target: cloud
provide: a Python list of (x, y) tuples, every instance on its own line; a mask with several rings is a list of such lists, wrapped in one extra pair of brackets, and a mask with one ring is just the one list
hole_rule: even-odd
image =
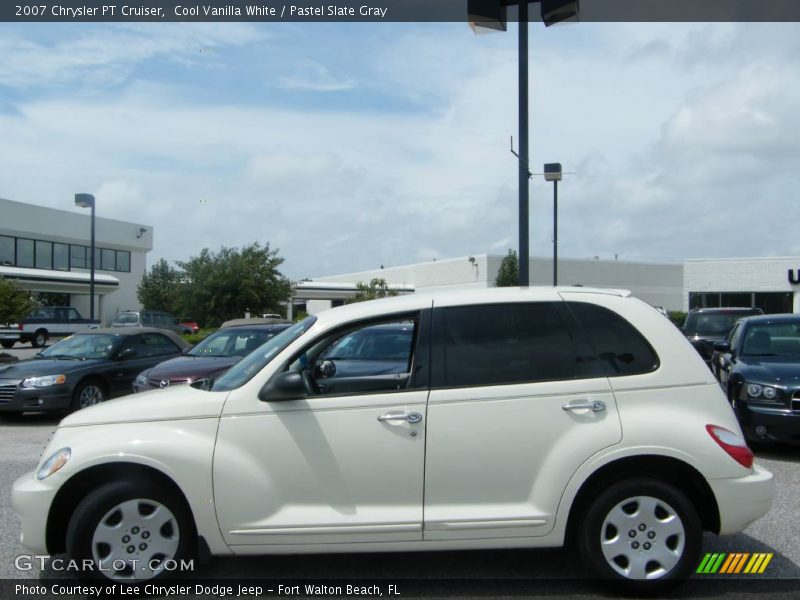
[(281, 87), (287, 90), (298, 91), (325, 92), (333, 92), (350, 90), (357, 86), (352, 79), (340, 79), (334, 76), (327, 67), (311, 59), (303, 59), (295, 64), (292, 74), (281, 77), (279, 81)]

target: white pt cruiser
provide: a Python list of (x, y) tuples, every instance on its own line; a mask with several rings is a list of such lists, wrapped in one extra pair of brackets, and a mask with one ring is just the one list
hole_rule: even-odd
[(391, 298), (343, 306), (303, 320), (268, 341), (205, 389), (183, 386), (111, 401), (76, 413), (61, 421), (36, 470), (15, 482), (12, 499), (23, 523), (23, 545), (37, 553), (64, 553), (88, 565), (86, 574), (119, 581), (148, 579), (166, 574), (165, 564), (198, 554), (233, 555), (551, 547), (572, 543), (592, 575), (632, 592), (660, 591), (687, 577), (697, 568), (704, 530), (720, 534), (738, 532), (770, 510), (774, 492), (771, 473), (755, 465), (735, 416), (709, 369), (677, 329), (655, 309), (624, 292), (578, 288), (505, 288)]

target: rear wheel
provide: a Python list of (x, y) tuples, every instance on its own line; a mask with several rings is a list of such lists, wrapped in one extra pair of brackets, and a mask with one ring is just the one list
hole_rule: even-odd
[(41, 329), (36, 331), (31, 341), (33, 347), (45, 347), (48, 338), (46, 330)]
[(1, 344), (3, 348), (8, 349), (9, 349), (13, 347), (15, 343), (15, 341), (3, 340), (4, 341), (0, 341), (0, 346)]
[(643, 594), (661, 593), (673, 588), (688, 577), (698, 562), (702, 545), (702, 524), (695, 508), (682, 491), (671, 485), (649, 478), (637, 478), (619, 482), (609, 487), (599, 495), (590, 507), (583, 521), (579, 535), (579, 546), (584, 563), (599, 578), (604, 580), (619, 592)]
[(91, 564), (92, 568), (82, 572), (83, 577), (93, 579), (104, 578), (120, 582), (143, 581), (174, 573), (175, 561), (192, 558), (196, 545), (196, 535), (190, 514), (178, 494), (148, 479), (138, 479), (134, 481), (120, 481), (107, 484), (94, 490), (81, 501), (70, 519), (67, 532), (67, 552), (82, 565)]

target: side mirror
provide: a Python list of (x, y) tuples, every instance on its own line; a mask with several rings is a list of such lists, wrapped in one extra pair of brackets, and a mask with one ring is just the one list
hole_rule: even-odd
[(116, 360), (127, 360), (138, 356), (138, 351), (134, 348), (126, 348), (119, 353)]
[(258, 395), (259, 399), (265, 402), (302, 399), (306, 397), (305, 386), (301, 374), (296, 372), (288, 371), (287, 372), (279, 373), (263, 386)]
[(730, 343), (727, 341), (718, 341), (713, 344), (714, 351), (723, 352), (730, 352), (731, 348), (730, 347)]
[(213, 379), (210, 377), (206, 377), (194, 381), (190, 384), (190, 388), (191, 387), (205, 391), (210, 391), (213, 384)]

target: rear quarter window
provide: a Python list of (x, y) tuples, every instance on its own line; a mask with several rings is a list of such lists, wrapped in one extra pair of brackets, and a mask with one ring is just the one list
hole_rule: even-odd
[(578, 323), (595, 355), (583, 356), (580, 363), (583, 376), (596, 376), (600, 374), (611, 377), (642, 374), (652, 372), (658, 368), (659, 362), (657, 354), (642, 334), (630, 323), (620, 315), (604, 307), (582, 302), (568, 302), (567, 307)]

